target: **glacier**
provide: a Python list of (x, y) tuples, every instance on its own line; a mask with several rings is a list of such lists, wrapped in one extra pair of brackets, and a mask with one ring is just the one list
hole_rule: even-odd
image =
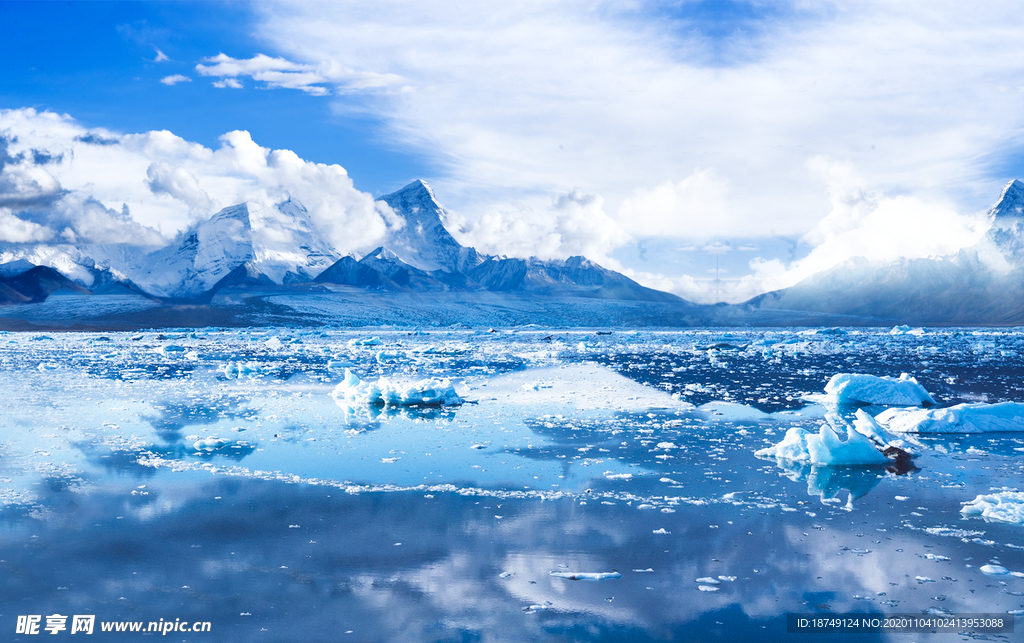
[(825, 404), (836, 405), (848, 404), (906, 406), (936, 405), (935, 401), (916, 379), (905, 373), (896, 378), (889, 376), (877, 376), (866, 374), (839, 373), (833, 376), (825, 386)]
[(959, 404), (945, 408), (923, 409), (889, 409), (876, 416), (876, 420), (891, 432), (902, 433), (963, 433), (1024, 432), (1024, 403), (1012, 402), (1004, 402), (992, 404), (978, 402)]
[(346, 367), (343, 379), (331, 393), (331, 397), (343, 408), (369, 405), (392, 406), (453, 406), (460, 405), (464, 402), (448, 379), (424, 379), (404, 385), (396, 384), (382, 377), (375, 382), (363, 382)]

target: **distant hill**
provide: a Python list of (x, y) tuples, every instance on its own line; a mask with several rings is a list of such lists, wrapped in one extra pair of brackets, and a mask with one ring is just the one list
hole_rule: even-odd
[(742, 305), (749, 312), (806, 312), (849, 316), (865, 323), (903, 323), (941, 325), (1024, 325), (1024, 181), (1014, 180), (1007, 184), (989, 213), (992, 225), (981, 241), (950, 256), (880, 262), (854, 257), (828, 270), (813, 275), (789, 288), (760, 295)]

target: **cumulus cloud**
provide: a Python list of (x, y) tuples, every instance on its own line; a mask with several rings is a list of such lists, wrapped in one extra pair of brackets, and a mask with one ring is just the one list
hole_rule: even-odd
[(314, 65), (295, 63), (282, 57), (271, 57), (260, 53), (250, 59), (236, 59), (222, 53), (206, 59), (195, 67), (201, 75), (221, 78), (213, 84), (218, 87), (241, 88), (238, 76), (246, 76), (263, 83), (269, 88), (283, 88), (296, 89), (315, 96), (329, 95), (330, 90), (323, 85), (333, 84), (354, 89), (363, 89), (375, 87), (384, 87), (401, 82), (401, 76), (354, 70), (329, 61)]
[(220, 88), (232, 88), (239, 89), (243, 88), (243, 84), (235, 78), (228, 77), (221, 80), (215, 81), (211, 84), (215, 87)]
[(169, 61), (171, 59), (167, 55), (158, 48), (154, 48), (155, 50), (155, 57), (153, 61), (154, 63), (165, 62)]
[(463, 242), (488, 253), (523, 257), (536, 256), (543, 259), (563, 258), (573, 255), (583, 255), (600, 262), (608, 263), (607, 255), (615, 248), (628, 241), (630, 237), (603, 209), (603, 198), (586, 194), (577, 189), (557, 196), (545, 208), (536, 208), (520, 203), (510, 208), (491, 210), (471, 224), (461, 220), (463, 231), (460, 236)]
[(21, 208), (42, 207), (53, 203), (61, 197), (62, 191), (60, 184), (45, 168), (22, 162), (15, 164), (6, 164), (0, 172), (0, 207)]
[[(150, 246), (165, 244), (169, 236), (229, 205), (249, 201), (271, 206), (292, 198), (304, 204), (321, 233), (340, 253), (366, 251), (382, 239), (386, 226), (370, 195), (356, 190), (343, 167), (305, 161), (292, 152), (261, 147), (243, 130), (222, 135), (219, 148), (211, 149), (162, 130), (129, 135), (82, 127), (70, 117), (24, 109), (0, 111), (0, 134), (7, 143), (0, 173), (0, 206), (4, 206), (12, 240), (35, 241), (46, 239), (85, 243), (125, 243)], [(33, 162), (40, 155), (49, 161), (44, 167)]]
[(834, 161), (824, 157), (814, 157), (808, 164), (809, 169), (826, 184), (832, 209), (802, 239), (814, 247), (807, 256), (787, 263), (777, 258), (755, 258), (750, 265), (752, 273), (731, 284), (729, 301), (742, 301), (761, 293), (791, 286), (818, 272), (829, 269), (853, 257), (863, 257), (870, 261), (883, 262), (906, 258), (944, 257), (979, 241), (990, 224), (982, 212), (969, 215), (960, 214), (948, 201), (900, 195), (889, 196), (866, 187), (862, 176), (851, 163)]
[(195, 176), (183, 167), (171, 165), (163, 160), (150, 165), (147, 169), (147, 185), (154, 194), (165, 194), (186, 204), (191, 212), (199, 214), (207, 214), (213, 209), (213, 203), (209, 196), (199, 185)]
[(183, 82), (192, 82), (192, 79), (186, 76), (179, 74), (170, 75), (163, 78), (159, 81), (163, 84), (171, 86)]
[[(328, 60), (399, 76), (416, 92), (375, 96), (360, 104), (384, 122), (393, 141), (436, 162), (439, 171), (432, 181), (450, 208), (472, 220), (516, 199), (536, 209), (575, 186), (605, 199), (604, 209), (632, 234), (805, 234), (830, 209), (829, 196), (804, 165), (814, 156), (848, 159), (882, 192), (926, 200), (942, 200), (965, 213), (982, 209), (1006, 179), (993, 165), (1021, 147), (1019, 98), (1024, 82), (1016, 48), (1024, 34), (1015, 2), (995, 1), (965, 13), (920, 0), (898, 3), (835, 0), (821, 3), (796, 2), (727, 38), (701, 33), (699, 21), (686, 18), (695, 3), (675, 3), (671, 9), (644, 3), (590, 5), (576, 2), (514, 3), (497, 13), (491, 6), (426, 0), (413, 4), (384, 0), (370, 7), (356, 2), (289, 2), (259, 2), (257, 32), (300, 71), (311, 72)], [(348, 110), (350, 101), (338, 97), (337, 110)]]
[(633, 234), (639, 236), (669, 236), (695, 238), (727, 234), (734, 231), (741, 216), (728, 204), (728, 181), (711, 169), (699, 169), (677, 182), (668, 181), (651, 189), (639, 188), (621, 204), (616, 219)]
[(51, 239), (54, 234), (52, 230), (31, 221), (27, 221), (16, 216), (8, 209), (0, 207), (0, 241), (18, 243), (42, 242)]

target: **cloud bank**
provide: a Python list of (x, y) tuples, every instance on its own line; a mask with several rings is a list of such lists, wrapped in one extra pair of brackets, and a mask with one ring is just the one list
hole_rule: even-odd
[(221, 146), (214, 150), (185, 140), (167, 131), (126, 134), (82, 127), (70, 117), (28, 109), (0, 111), (0, 241), (16, 243), (43, 242), (159, 246), (195, 220), (207, 218), (223, 207), (250, 200), (268, 206), (293, 198), (304, 204), (324, 237), (341, 253), (370, 249), (384, 236), (384, 222), (370, 195), (356, 190), (344, 167), (306, 162), (291, 151), (262, 148), (244, 131), (229, 132), (220, 138)]
[[(955, 237), (965, 221), (946, 214), (959, 213), (969, 218), (987, 207), (1010, 175), (1005, 160), (1021, 151), (1024, 116), (1018, 108), (1024, 84), (1017, 46), (1024, 34), (1015, 3), (996, 1), (967, 12), (918, 0), (898, 4), (870, 1), (784, 2), (724, 35), (705, 30), (707, 3), (635, 3), (515, 2), (498, 9), (472, 3), (383, 1), (370, 7), (354, 2), (269, 2), (258, 5), (257, 33), (280, 57), (236, 60), (223, 55), (205, 64), (226, 80), (272, 71), (293, 77), (267, 77), (263, 82), (313, 93), (319, 85), (338, 112), (367, 111), (383, 122), (390, 142), (434, 161), (438, 171), (431, 183), (479, 239), (523, 226), (559, 196), (576, 191), (603, 199), (601, 210), (624, 234), (610, 238), (805, 236), (822, 244), (853, 224), (871, 234), (873, 218), (835, 205), (830, 185), (809, 164), (817, 157), (854, 167), (866, 192), (902, 199), (879, 210), (938, 207), (931, 229), (949, 223), (942, 239)], [(358, 94), (358, 84), (324, 69), (395, 78), (405, 91)], [(908, 225), (887, 229), (888, 238), (907, 233), (906, 243), (877, 245), (877, 250), (932, 252), (933, 248), (916, 248)], [(856, 246), (848, 235), (826, 247), (830, 254)], [(543, 253), (553, 228), (535, 236)]]

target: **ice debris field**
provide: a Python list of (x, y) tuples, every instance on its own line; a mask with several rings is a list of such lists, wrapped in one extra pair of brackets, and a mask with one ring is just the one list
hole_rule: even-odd
[(669, 640), (697, 630), (705, 641), (747, 636), (783, 640), (786, 612), (1024, 613), (1024, 334), (1014, 330), (806, 330), (568, 331), (528, 327), (511, 329), (345, 332), (279, 328), (112, 333), (13, 333), (0, 335), (0, 427), (2, 620), (29, 608), (64, 614), (86, 606), (115, 618), (195, 617), (221, 624), (217, 640), (288, 640), (299, 624), (329, 641), (346, 632), (351, 640), (529, 640), (570, 636), (577, 640)]

